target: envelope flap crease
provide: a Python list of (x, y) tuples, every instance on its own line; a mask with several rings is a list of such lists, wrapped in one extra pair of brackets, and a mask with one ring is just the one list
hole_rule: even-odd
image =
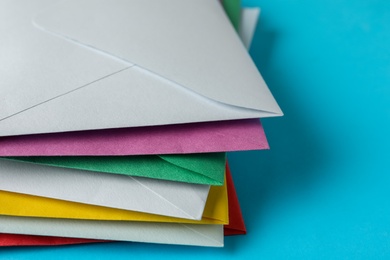
[(112, 1), (104, 0), (82, 0), (80, 1), (63, 1), (35, 17), (35, 22), (45, 29), (76, 40), (81, 43), (106, 52), (135, 64), (182, 86), (216, 101), (235, 106), (279, 113), (279, 109), (269, 90), (223, 11), (218, 1), (200, 0), (191, 1), (171, 0), (150, 1), (140, 0), (116, 0)]

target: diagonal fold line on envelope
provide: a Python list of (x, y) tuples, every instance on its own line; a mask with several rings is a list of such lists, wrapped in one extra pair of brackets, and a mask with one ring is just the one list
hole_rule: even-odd
[(72, 156), (55, 156), (43, 157), (39, 156), (23, 157), (4, 157), (2, 159), (19, 161), (62, 168), (69, 168), (73, 169), (122, 175), (143, 177), (183, 182), (212, 185), (222, 185), (224, 178), (226, 158), (225, 153), (209, 153), (205, 154), (168, 155), (126, 156), (103, 156), (101, 157), (87, 156), (76, 157)]
[(239, 111), (246, 112), (244, 111), (261, 112), (269, 113), (274, 115), (278, 115), (281, 113), (265, 109), (257, 109), (231, 104), (217, 100), (202, 94), (191, 89), (171, 79), (165, 77), (155, 72), (148, 69), (137, 64), (136, 64), (131, 68), (140, 70), (144, 73), (148, 74), (157, 78), (162, 81), (164, 81), (170, 85), (171, 86), (182, 91), (187, 92), (195, 97), (203, 99), (208, 102), (214, 105), (221, 106), (221, 108), (224, 108), (235, 109)]
[[(130, 176), (129, 177), (131, 178), (136, 182), (138, 183), (146, 189), (148, 190), (167, 203), (171, 205), (179, 211), (181, 212), (189, 218), (201, 219), (204, 211), (200, 212), (200, 216), (194, 216), (189, 213), (180, 207), (173, 203), (169, 200), (160, 194), (156, 192), (146, 185), (144, 184), (140, 181)], [(207, 202), (200, 196), (197, 197), (205, 204)]]
[(85, 44), (75, 39), (70, 38), (55, 32), (47, 30), (43, 27), (36, 23), (34, 17), (32, 20), (32, 25), (36, 27), (38, 29), (53, 36), (58, 37), (62, 39), (70, 42), (84, 48), (88, 49), (88, 50), (96, 52), (97, 54), (106, 56), (112, 59), (117, 59), (121, 62), (123, 62), (127, 63), (131, 67), (137, 64), (132, 63), (129, 61), (120, 57), (116, 56), (102, 50), (98, 49), (93, 46)]
[[(195, 98), (204, 99), (201, 101), (210, 103), (212, 105), (218, 106), (225, 109), (235, 110), (238, 112), (263, 112), (275, 115), (279, 115), (281, 113), (268, 110), (247, 108), (248, 107), (238, 106), (222, 102), (211, 98), (196, 92), (188, 88), (183, 85), (181, 85), (174, 81), (164, 77), (156, 73), (142, 67), (136, 64), (130, 66), (110, 74), (81, 86), (66, 92), (58, 95), (29, 107), (0, 119), (0, 122), (5, 120), (16, 115), (39, 106), (46, 103), (51, 102), (55, 100), (65, 96), (69, 94), (90, 86), (100, 81), (130, 69), (137, 69), (144, 73), (149, 75), (155, 77), (161, 81), (167, 83), (173, 88), (175, 88), (181, 91), (187, 92)], [(107, 53), (106, 54), (117, 59), (121, 58)], [(90, 48), (94, 50), (97, 48)], [(88, 48), (90, 46), (84, 46)], [(100, 50), (98, 51), (105, 52)]]
[[(6, 136), (143, 126), (162, 125), (266, 117), (281, 115), (280, 109), (242, 43), (230, 24), (218, 1), (186, 1), (172, 0), (150, 1), (136, 0), (130, 1), (116, 0), (114, 4), (106, 0), (89, 0), (52, 2), (45, 0), (37, 0), (33, 6), (23, 4), (25, 0), (20, 0), (8, 11), (0, 10), (0, 31), (5, 37), (5, 44), (0, 50), (4, 53), (0, 67), (7, 72), (0, 82), (2, 94), (0, 109), (0, 119), (14, 114), (0, 125), (0, 136)], [(133, 67), (105, 78), (78, 90), (52, 99), (77, 87), (129, 66), (128, 60), (132, 61)], [(7, 5), (0, 2), (0, 9), (7, 9)], [(6, 24), (14, 24), (12, 32)]]
[(29, 107), (17, 112), (2, 118), (0, 118), (0, 122), (5, 120), (18, 114), (22, 113), (35, 107), (39, 106), (43, 104), (54, 100), (66, 95), (84, 88), (114, 75), (122, 72), (126, 70), (135, 66), (136, 65), (131, 65), (131, 66), (124, 68), (120, 70), (104, 76), (100, 78), (81, 86), (58, 95)]
[[(159, 157), (165, 161), (174, 165), (198, 174), (203, 176), (208, 179), (211, 180), (218, 185), (223, 185), (226, 160), (226, 153), (209, 153), (207, 159), (208, 164), (210, 169), (203, 171), (199, 171), (199, 163), (205, 163), (203, 162), (198, 162), (197, 159), (204, 159), (205, 157), (200, 154), (191, 154), (186, 157), (182, 157), (181, 155), (159, 155)], [(192, 160), (192, 164), (191, 161), (187, 164), (183, 163), (183, 159), (188, 159)], [(224, 157), (223, 163), (222, 168), (220, 164), (223, 161), (218, 159), (222, 158), (220, 157)]]
[[(219, 240), (215, 238), (210, 236), (210, 234), (207, 235), (200, 231), (202, 230), (198, 228), (199, 229), (194, 229), (194, 228), (186, 224), (180, 224), (182, 225), (186, 228), (197, 234), (203, 238), (209, 241), (211, 241), (215, 243), (216, 244), (220, 243), (221, 240), (219, 238)], [(221, 230), (223, 227), (224, 226), (220, 226)], [(222, 247), (222, 244), (221, 245)]]
[[(1, 179), (0, 186), (2, 190), (58, 199), (114, 208), (124, 209), (169, 216), (184, 218), (189, 214), (183, 214), (183, 212), (164, 200), (144, 187), (145, 184), (151, 189), (181, 208), (185, 212), (190, 213), (192, 219), (200, 219), (205, 207), (205, 200), (207, 199), (210, 187), (209, 185), (200, 185), (159, 180), (137, 177), (138, 182), (133, 181), (133, 179), (126, 176), (112, 175), (101, 173), (66, 169), (2, 160), (0, 170)], [(192, 203), (185, 202), (191, 198)]]
[[(117, 59), (124, 62), (129, 63), (130, 67), (123, 69), (124, 70), (134, 67), (135, 68), (137, 67), (145, 72), (155, 76), (163, 80), (169, 82), (173, 86), (175, 86), (180, 89), (181, 88), (195, 95), (199, 95), (199, 96), (209, 100), (210, 101), (229, 106), (238, 108), (242, 108), (248, 110), (268, 112), (272, 114), (279, 114), (274, 112), (265, 110), (253, 109), (248, 108), (234, 105), (218, 101), (196, 92), (178, 83), (171, 79), (169, 79), (157, 73), (150, 70), (121, 57), (105, 51), (96, 47), (92, 45), (86, 44), (74, 38), (69, 37), (65, 35), (48, 30), (41, 26), (35, 22), (35, 16), (32, 20), (32, 24), (37, 28), (41, 30), (54, 36), (59, 37), (63, 39), (76, 44), (81, 47), (83, 47), (96, 52), (101, 55), (105, 55), (111, 58)], [(118, 73), (122, 71), (121, 69), (120, 71), (113, 73), (102, 78), (102, 79)], [(73, 91), (68, 92), (58, 96), (59, 97), (65, 95)], [(86, 86), (98, 81), (98, 80), (85, 85)], [(75, 91), (79, 89), (79, 88), (72, 90)], [(39, 14), (35, 15), (39, 17)], [(55, 97), (51, 99), (58, 98)], [(79, 87), (81, 88), (85, 86)], [(50, 99), (46, 101), (50, 101)], [(20, 111), (22, 112), (26, 110)]]
[[(137, 66), (133, 66), (120, 72), (104, 78), (94, 83), (62, 96), (26, 110), (22, 113), (9, 117), (7, 121), (8, 125), (2, 125), (7, 129), (12, 129), (16, 126), (20, 128), (31, 128), (42, 127), (37, 122), (43, 118), (47, 121), (55, 120), (62, 116), (62, 120), (56, 127), (62, 127), (65, 132), (80, 129), (77, 125), (74, 130), (74, 120), (81, 125), (88, 125), (94, 116), (96, 116), (96, 108), (100, 111), (102, 120), (93, 122), (93, 128), (109, 128), (126, 127), (130, 124), (136, 124), (133, 126), (150, 125), (159, 125), (180, 123), (180, 119), (173, 117), (177, 112), (172, 105), (172, 101), (179, 104), (188, 105), (183, 110), (196, 117), (196, 121), (208, 121), (210, 116), (214, 120), (221, 115), (227, 116), (224, 120), (230, 119), (231, 116), (235, 117), (244, 118), (258, 117), (261, 111), (252, 109), (237, 107), (216, 102), (206, 98), (200, 98), (201, 96), (195, 95), (196, 98), (184, 88), (180, 88), (180, 91), (175, 91), (159, 79), (145, 75), (144, 71), (139, 70)], [(128, 87), (136, 77), (139, 82), (146, 81), (147, 85), (136, 86), (137, 88), (148, 87), (146, 94), (149, 100), (160, 99), (159, 103), (155, 103), (156, 108), (127, 103), (123, 100), (119, 102), (118, 107), (113, 107), (111, 99), (117, 100), (119, 95), (124, 96), (133, 94), (134, 91), (140, 92), (140, 90)], [(93, 87), (94, 92), (89, 91), (89, 99), (101, 102), (98, 107), (94, 106), (86, 107), (86, 103), (76, 103), (81, 100), (85, 101), (86, 90)], [(135, 114), (126, 114), (127, 120), (123, 121), (119, 116), (112, 118), (113, 113), (118, 113), (123, 114), (125, 110), (133, 109), (138, 112), (141, 108), (144, 112), (142, 116)], [(69, 115), (74, 113), (78, 114), (84, 113), (83, 118), (89, 117), (90, 119), (79, 121), (74, 117), (70, 118)], [(196, 110), (200, 105), (204, 111), (208, 110), (210, 115), (197, 114)], [(151, 93), (150, 90), (160, 88), (164, 88), (164, 93)], [(108, 85), (113, 92), (103, 95), (101, 91), (108, 89)], [(157, 118), (156, 117), (156, 111), (151, 109), (159, 109), (163, 117)], [(164, 117), (170, 117), (169, 122), (164, 121)], [(8, 121), (16, 117), (16, 122)], [(8, 130), (5, 130), (3, 135), (7, 135)], [(29, 111), (32, 111), (32, 114), (25, 113)], [(54, 100), (61, 101), (53, 103)], [(22, 115), (22, 117), (17, 118), (18, 115)], [(159, 96), (164, 94), (164, 98)], [(34, 123), (30, 121), (34, 118)], [(57, 112), (54, 116), (53, 111)], [(267, 112), (268, 116), (272, 113)], [(39, 114), (41, 118), (37, 118)], [(88, 130), (92, 126), (88, 126)]]
[(208, 197), (204, 208), (203, 215), (201, 220), (196, 220), (170, 217), (133, 211), (110, 208), (79, 203), (18, 193), (3, 191), (0, 190), (0, 205), (4, 205), (0, 209), (0, 215), (4, 215), (33, 217), (79, 219), (102, 220), (135, 221), (162, 222), (190, 223), (195, 224), (229, 224), (230, 199), (228, 202), (228, 197), (232, 191), (228, 188), (230, 179), (228, 178), (223, 186), (211, 186)]
[[(267, 111), (262, 104), (259, 108), (257, 98), (264, 99), (256, 94), (258, 87), (249, 91), (258, 97), (248, 96), (245, 102), (238, 100), (227, 95), (223, 97), (214, 90), (210, 89), (213, 84), (221, 83), (239, 95), (237, 88), (244, 83), (241, 79), (235, 78), (234, 83), (227, 80), (220, 82), (216, 81), (227, 73), (232, 73), (236, 74), (237, 70), (250, 70), (245, 84), (265, 84), (236, 33), (227, 22), (227, 17), (217, 1), (194, 1), (186, 3), (179, 1), (167, 1), (153, 2), (154, 8), (150, 8), (150, 2), (140, 1), (118, 1), (113, 5), (107, 1), (97, 1), (83, 0), (75, 2), (59, 2), (47, 10), (35, 16), (34, 23), (50, 32), (72, 41), (89, 46), (136, 65), (140, 68), (181, 87), (218, 102), (235, 106)], [(210, 74), (199, 74), (198, 79), (192, 82), (194, 72), (203, 73), (207, 64), (207, 70), (212, 69), (215, 74), (210, 79)], [(280, 114), (278, 107), (271, 99), (267, 102), (272, 113)], [(190, 46), (196, 46), (197, 56), (190, 55), (188, 51)], [(272, 96), (265, 85), (262, 94), (271, 97)], [(203, 30), (207, 24), (210, 30)], [(170, 62), (169, 59), (174, 59), (175, 63)], [(117, 17), (110, 20), (106, 17)], [(199, 21), (199, 16), (203, 18), (202, 22)], [(220, 73), (225, 69), (225, 73)]]
[[(210, 189), (210, 185), (191, 184), (198, 187), (203, 187), (208, 192), (202, 193), (192, 192), (193, 190), (189, 184), (188, 187), (187, 193), (191, 192), (191, 198), (192, 202), (197, 202), (197, 203), (201, 202), (202, 207), (200, 211), (194, 212), (192, 214), (186, 210), (191, 210), (191, 207), (188, 208), (189, 204), (186, 203), (180, 207), (176, 204), (173, 203), (163, 195), (173, 195), (165, 191), (161, 191), (157, 192), (158, 188), (162, 185), (169, 183), (171, 181), (160, 182), (159, 187), (153, 187), (156, 188), (152, 190), (153, 184), (144, 186), (143, 180), (148, 181), (148, 179), (140, 177), (135, 179), (137, 183), (138, 183), (146, 189), (171, 205), (180, 212), (182, 212), (190, 218), (197, 220), (201, 219), (203, 214), (207, 199)], [(184, 183), (179, 183), (179, 185), (184, 185)], [(134, 179), (136, 178), (131, 177)], [(180, 217), (183, 218), (185, 217)]]
[[(77, 45), (96, 52), (101, 55), (102, 54), (115, 59), (129, 63), (130, 66), (122, 70), (107, 76), (103, 78), (105, 78), (120, 72), (129, 68), (138, 69), (159, 79), (166, 82), (173, 87), (175, 87), (180, 90), (185, 91), (199, 98), (203, 98), (210, 102), (214, 103), (216, 105), (220, 105), (238, 109), (243, 110), (258, 112), (259, 111), (277, 115), (280, 113), (274, 112), (269, 110), (255, 109), (235, 105), (219, 101), (197, 92), (187, 87), (157, 73), (131, 61), (119, 56), (98, 48), (92, 45), (87, 44), (80, 41), (74, 38), (71, 38), (65, 35), (48, 30), (36, 23), (34, 18), (32, 22), (34, 26), (43, 31), (52, 35), (73, 43), (77, 44)], [(69, 91), (69, 92), (59, 96), (58, 97), (68, 94), (73, 91)], [(88, 83), (86, 86), (91, 84), (95, 82)], [(78, 88), (74, 90), (75, 92)]]
[[(0, 49), (1, 57), (0, 70), (4, 72), (1, 80), (0, 119), (46, 100), (73, 89), (95, 81), (129, 66), (129, 64), (99, 55), (80, 47), (38, 30), (31, 24), (31, 15), (47, 6), (48, 2), (38, 0), (32, 5), (16, 2), (0, 2), (0, 13), (1, 21), (0, 32), (4, 37)], [(43, 92), (38, 90), (46, 85)]]

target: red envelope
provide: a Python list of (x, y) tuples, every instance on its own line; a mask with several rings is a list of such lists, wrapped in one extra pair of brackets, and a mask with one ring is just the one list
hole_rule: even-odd
[(230, 170), (229, 166), (227, 164), (226, 171), (226, 176), (228, 196), (229, 218), (229, 224), (224, 226), (224, 234), (225, 236), (236, 235), (242, 235), (246, 234), (246, 229), (239, 202)]
[[(108, 242), (110, 241), (88, 239), (70, 238), (57, 237), (41, 236), (25, 235), (13, 234), (0, 234), (0, 246), (46, 246), (65, 245), (74, 244), (93, 243), (104, 242)], [(229, 218), (229, 224), (224, 226), (224, 234), (225, 236), (246, 234), (246, 230), (239, 203), (230, 170), (227, 164), (226, 169), (226, 176), (228, 196)]]
[(14, 234), (0, 234), (0, 246), (52, 246), (56, 245), (79, 244), (85, 243), (102, 242), (106, 241), (94, 240), (85, 239), (71, 238), (56, 237), (42, 236), (24, 235)]

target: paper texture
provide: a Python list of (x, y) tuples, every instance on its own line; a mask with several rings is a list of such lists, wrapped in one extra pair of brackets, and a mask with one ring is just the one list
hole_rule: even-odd
[(201, 184), (214, 185), (222, 185), (224, 181), (224, 177), (226, 161), (226, 153), (205, 153), (203, 154), (164, 155), (136, 156), (123, 156), (79, 157), (10, 157), (4, 158), (13, 160), (58, 167), (100, 172), (142, 177)]
[(0, 32), (5, 38), (0, 51), (2, 55), (0, 67), (5, 73), (0, 82), (1, 91), (0, 132), (2, 136), (41, 133), (158, 125), (264, 117), (281, 115), (281, 111), (217, 1), (197, 1), (164, 0), (156, 2), (148, 0), (118, 1), (98, 0), (64, 1), (57, 4), (47, 0), (36, 0), (32, 6), (25, 0), (0, 3)]
[(21, 162), (10, 161), (2, 159), (0, 162), (0, 190), (39, 196), (94, 205), (137, 211), (168, 216), (198, 220), (201, 219), (208, 194), (210, 186), (206, 185), (181, 183), (177, 182), (157, 180), (146, 178), (126, 176), (59, 168), (55, 167), (44, 166)]
[(258, 119), (214, 122), (162, 126), (129, 128), (75, 132), (48, 134), (5, 137), (0, 137), (0, 156), (92, 156), (137, 155), (168, 154), (181, 154), (214, 152), (269, 149), (268, 143), (263, 128)]
[[(224, 186), (211, 186), (201, 221), (181, 218), (176, 218), (139, 212), (97, 206), (47, 198), (28, 195), (3, 191), (0, 191), (0, 215), (4, 215), (26, 217), (36, 217), (57, 218), (76, 219), (103, 220), (134, 221), (189, 223), (198, 224), (228, 224), (230, 212), (228, 212), (228, 193), (227, 186), (231, 187), (231, 183), (226, 182)], [(231, 181), (229, 172), (226, 180)]]
[(5, 233), (68, 237), (98, 239), (141, 242), (188, 245), (223, 247), (223, 225), (207, 225), (168, 223), (134, 222), (112, 221), (109, 222), (105, 221), (77, 220), (39, 218), (20, 217), (0, 216), (0, 232)]

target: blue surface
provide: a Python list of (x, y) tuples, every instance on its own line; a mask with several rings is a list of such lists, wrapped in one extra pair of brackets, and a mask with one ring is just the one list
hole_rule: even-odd
[(235, 153), (229, 156), (231, 166), (249, 235), (226, 238), (226, 247), (221, 249), (128, 243), (120, 243), (42, 248), (0, 249), (0, 259), (141, 259), (156, 258), (177, 259), (181, 258), (194, 259), (390, 259), (390, 45), (390, 0), (295, 1), (291, 0), (256, 1), (246, 0), (243, 5), (261, 6), (262, 14), (251, 52), (259, 68), (285, 113), (285, 117), (263, 120), (271, 147), (270, 151)]

